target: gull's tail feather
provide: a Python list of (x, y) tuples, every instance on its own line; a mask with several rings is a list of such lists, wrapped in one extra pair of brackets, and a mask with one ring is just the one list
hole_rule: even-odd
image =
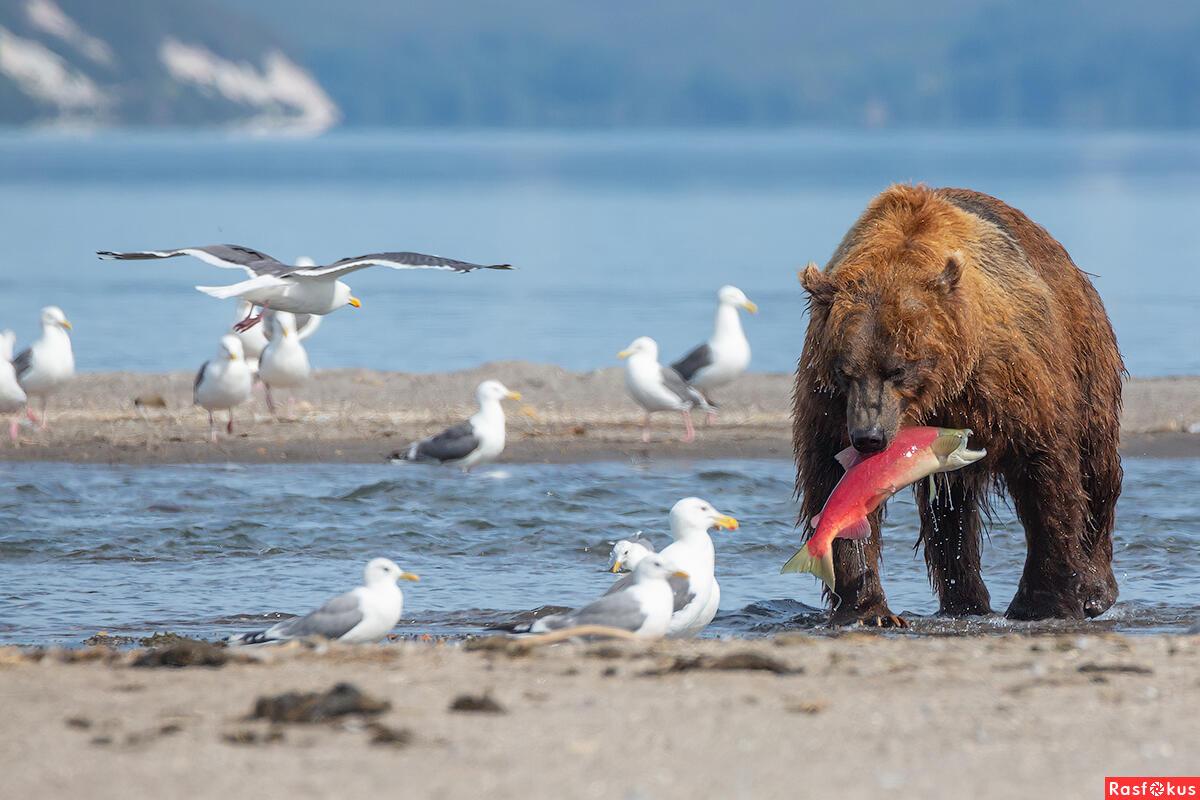
[(287, 282), (273, 275), (261, 275), (241, 282), (223, 286), (195, 286), (197, 290), (219, 299), (227, 299), (240, 296), (248, 292), (286, 283)]

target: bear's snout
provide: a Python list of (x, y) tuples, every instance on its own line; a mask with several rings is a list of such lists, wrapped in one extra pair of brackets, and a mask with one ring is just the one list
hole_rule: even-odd
[(886, 434), (881, 427), (877, 426), (857, 429), (850, 431), (851, 443), (858, 452), (866, 454), (879, 452), (885, 449), (888, 443)]

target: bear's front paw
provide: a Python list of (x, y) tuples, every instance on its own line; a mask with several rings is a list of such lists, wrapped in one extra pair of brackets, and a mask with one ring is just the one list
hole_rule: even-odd
[(909, 624), (906, 620), (890, 611), (885, 602), (877, 602), (855, 609), (846, 607), (845, 611), (835, 611), (831, 619), (831, 625), (857, 625), (865, 627), (888, 628), (908, 628)]
[(1049, 619), (1085, 619), (1084, 605), (1077, 587), (1069, 588), (1065, 591), (1033, 590), (1022, 584), (1010, 604), (1006, 612), (1006, 617), (1013, 620), (1030, 621)]

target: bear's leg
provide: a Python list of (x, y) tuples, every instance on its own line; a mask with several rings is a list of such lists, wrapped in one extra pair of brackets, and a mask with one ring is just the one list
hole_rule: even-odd
[(1088, 520), (1087, 498), (1083, 491), (1078, 455), (1037, 453), (1023, 458), (1014, 455), (1004, 469), (1009, 494), (1026, 534), (1027, 558), (1019, 587), (1006, 613), (1009, 618), (1024, 620), (1055, 618), (1083, 619), (1085, 615), (1084, 605), (1092, 568), (1083, 546), (1083, 536)]
[(934, 477), (937, 482), (935, 497), (930, 496), (928, 480), (917, 485), (917, 502), (921, 520), (921, 535), (930, 581), (940, 599), (940, 614), (952, 616), (985, 615), (991, 613), (989, 593), (981, 576), (981, 558), (982, 538), (979, 502), (987, 490), (989, 478), (986, 472), (976, 470), (969, 473)]
[(834, 539), (833, 546), (836, 596), (830, 622), (836, 625), (857, 623), (874, 627), (908, 627), (908, 623), (889, 609), (880, 581), (879, 566), (881, 545), (880, 530), (881, 513), (877, 511), (870, 516), (872, 534), (867, 540)]
[(1118, 596), (1118, 586), (1112, 570), (1112, 532), (1115, 520), (1116, 506), (1124, 476), (1114, 432), (1119, 426), (1114, 413), (1108, 425), (1100, 418), (1090, 419), (1083, 443), (1081, 466), (1083, 484), (1088, 498), (1088, 525), (1085, 532), (1084, 548), (1091, 565), (1088, 590), (1084, 600), (1084, 613), (1090, 617), (1099, 616), (1112, 606)]

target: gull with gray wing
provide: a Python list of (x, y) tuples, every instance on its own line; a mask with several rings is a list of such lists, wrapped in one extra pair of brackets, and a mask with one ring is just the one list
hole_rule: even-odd
[(636, 339), (624, 350), (618, 353), (618, 357), (626, 360), (625, 383), (628, 393), (645, 411), (643, 425), (642, 442), (649, 442), (651, 414), (662, 411), (677, 411), (681, 413), (685, 423), (684, 443), (694, 441), (695, 435), (690, 412), (694, 407), (710, 412), (714, 411), (699, 391), (688, 385), (674, 369), (662, 366), (658, 361), (658, 346), (654, 339), (644, 336)]
[(494, 460), (504, 449), (506, 437), (506, 421), (501, 401), (505, 399), (520, 400), (521, 394), (511, 391), (497, 380), (486, 380), (477, 387), (476, 396), (480, 410), (466, 421), (451, 427), (434, 436), (411, 443), (405, 450), (392, 455), (392, 460), (457, 465), (467, 472), (476, 465)]
[(0, 414), (12, 414), (9, 423), (10, 438), (14, 446), (19, 444), (18, 432), (19, 424), (17, 413), (26, 407), (27, 395), (19, 384), (11, 359), (16, 336), (11, 330), (0, 331)]

